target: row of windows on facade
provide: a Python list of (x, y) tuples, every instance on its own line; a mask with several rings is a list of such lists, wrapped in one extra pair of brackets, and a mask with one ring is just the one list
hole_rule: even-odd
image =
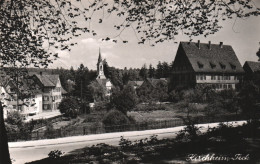
[(58, 102), (54, 104), (44, 104), (43, 105), (43, 109), (46, 110), (52, 109), (51, 106), (53, 105), (53, 108), (56, 109), (58, 107), (59, 103)]
[(211, 85), (217, 89), (232, 89), (232, 84), (213, 84)]
[[(230, 76), (218, 75), (211, 75), (210, 78), (211, 76), (211, 80), (234, 80), (238, 80), (238, 77), (236, 76)], [(196, 78), (198, 80), (206, 80), (206, 75), (197, 75)], [(234, 78), (232, 79), (231, 77), (232, 77)]]
[[(205, 77), (210, 76), (210, 79), (213, 80), (238, 80), (238, 76), (234, 76), (222, 75), (196, 75), (196, 80), (204, 80), (208, 79)], [(192, 75), (181, 75), (177, 76), (177, 79), (181, 81), (184, 80), (192, 80), (194, 76), (195, 75), (190, 74)]]
[(44, 96), (43, 99), (45, 101), (49, 101), (50, 99), (50, 98), (54, 101), (62, 98), (61, 95), (58, 95), (54, 96)]
[[(61, 92), (61, 87), (57, 87), (52, 90), (52, 91), (55, 92)], [(44, 92), (50, 92), (51, 90), (50, 88), (44, 88)]]
[[(186, 66), (178, 66), (173, 69), (175, 70), (177, 71), (178, 70), (186, 70), (189, 68)], [(202, 63), (198, 61), (197, 63), (199, 68), (201, 69), (204, 68), (204, 64), (202, 64)], [(209, 64), (212, 69), (216, 68), (216, 64), (212, 63), (214, 62), (209, 62)], [(222, 70), (223, 68), (223, 70), (226, 69), (226, 65), (220, 62), (219, 64)], [(229, 62), (231, 69), (236, 70), (236, 66), (234, 64), (230, 63)]]
[[(209, 64), (212, 69), (216, 68), (216, 64), (212, 62), (209, 62)], [(221, 68), (222, 69), (226, 69), (226, 65), (221, 62), (219, 62), (219, 64)], [(198, 61), (197, 63), (199, 68), (201, 69), (204, 67), (204, 63), (203, 65), (202, 63)], [(236, 66), (234, 64), (230, 63), (229, 64), (231, 68), (231, 69), (235, 70), (236, 68)]]

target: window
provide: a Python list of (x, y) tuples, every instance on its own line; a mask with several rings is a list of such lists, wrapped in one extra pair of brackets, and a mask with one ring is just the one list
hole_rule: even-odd
[(234, 63), (229, 63), (232, 69), (235, 70), (236, 69), (236, 65), (232, 64)]
[(44, 101), (49, 101), (49, 97), (48, 96), (44, 96)]
[(232, 89), (232, 85), (230, 84), (228, 84), (228, 89)]
[(216, 80), (216, 76), (212, 75), (211, 76), (211, 80)]
[(212, 62), (210, 62), (210, 65), (213, 70), (216, 66), (217, 65)]
[(43, 106), (45, 110), (49, 109), (50, 105), (49, 107), (49, 104), (44, 104), (44, 106)]
[(200, 62), (198, 61), (197, 63), (199, 68), (203, 68), (204, 65)]
[(227, 85), (225, 83), (223, 86), (224, 89), (227, 89)]
[(222, 62), (218, 63), (220, 64), (221, 69), (225, 69), (226, 68), (226, 64), (225, 66)]

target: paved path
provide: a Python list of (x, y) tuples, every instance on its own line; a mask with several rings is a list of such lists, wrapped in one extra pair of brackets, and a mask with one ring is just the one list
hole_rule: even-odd
[[(184, 128), (181, 126), (179, 127), (161, 129), (141, 131), (122, 132), (112, 133), (98, 134), (94, 135), (78, 136), (69, 137), (54, 139), (49, 139), (32, 141), (18, 142), (10, 142), (9, 147), (11, 158), (15, 160), (13, 163), (16, 164), (23, 164), (23, 163), (41, 159), (47, 157), (49, 152), (53, 150), (60, 150), (66, 153), (66, 154), (79, 149), (83, 148), (87, 146), (92, 146), (93, 144), (104, 143), (112, 145), (118, 145), (121, 136), (124, 136), (124, 138), (132, 140), (132, 141), (144, 138), (148, 138), (152, 135), (158, 135), (158, 139), (167, 138), (174, 138), (177, 132)], [(218, 123), (212, 123), (210, 124), (200, 124), (197, 126), (202, 127), (201, 131), (204, 132), (206, 131), (208, 127), (214, 127), (218, 126)], [(233, 122), (233, 125), (242, 125), (246, 121), (239, 121), (237, 122)]]

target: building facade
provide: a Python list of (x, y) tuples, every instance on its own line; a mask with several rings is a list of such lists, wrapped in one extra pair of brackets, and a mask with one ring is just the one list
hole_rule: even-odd
[(57, 110), (58, 106), (60, 103), (62, 99), (62, 91), (64, 90), (61, 85), (60, 78), (59, 80), (59, 75), (44, 75), (41, 73), (42, 74), (37, 74), (33, 75), (33, 78), (40, 87), (42, 92), (42, 111), (50, 111)]
[[(22, 115), (26, 116), (30, 115), (34, 115), (42, 112), (42, 93), (38, 90), (34, 89), (29, 91), (28, 85), (24, 85), (22, 88), (18, 89), (15, 86), (12, 81), (10, 81), (4, 85), (1, 86), (1, 91), (0, 89), (1, 97), (0, 95), (1, 102), (3, 102), (5, 108), (4, 113), (4, 118), (6, 118), (8, 114), (9, 113), (13, 111), (19, 111)], [(17, 95), (18, 93), (18, 97), (17, 99)]]
[(197, 43), (193, 42), (180, 42), (175, 59), (173, 65), (173, 70), (171, 78), (170, 86), (171, 88), (182, 87), (194, 87), (197, 85), (209, 85), (213, 86), (216, 90), (231, 89), (235, 89), (237, 84), (238, 84), (244, 75), (244, 71), (233, 49), (230, 45), (223, 45), (223, 42), (220, 42), (220, 44), (202, 43), (201, 44), (199, 40)]

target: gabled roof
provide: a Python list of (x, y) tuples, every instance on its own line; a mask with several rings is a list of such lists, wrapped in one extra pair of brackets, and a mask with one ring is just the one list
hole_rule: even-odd
[(139, 87), (143, 84), (144, 81), (129, 81), (128, 84), (135, 86), (138, 88)]
[(198, 43), (192, 42), (180, 42), (179, 48), (183, 49), (192, 67), (195, 72), (204, 72), (225, 73), (243, 73), (244, 71), (233, 49), (230, 45), (223, 45), (221, 46), (217, 44), (210, 44), (210, 48), (208, 43), (200, 43), (200, 46), (198, 46)]
[(96, 81), (97, 81), (99, 85), (106, 87), (106, 81), (107, 83), (108, 79), (96, 79)]
[(55, 87), (59, 79), (59, 75), (43, 75), (35, 74), (35, 75), (39, 80), (44, 87)]
[(253, 73), (254, 72), (259, 72), (260, 70), (260, 62), (247, 61), (246, 60), (245, 65), (247, 64)]
[(165, 79), (159, 79), (147, 78), (147, 81), (151, 83), (153, 87), (156, 87), (158, 83), (162, 83), (167, 84), (167, 80)]

